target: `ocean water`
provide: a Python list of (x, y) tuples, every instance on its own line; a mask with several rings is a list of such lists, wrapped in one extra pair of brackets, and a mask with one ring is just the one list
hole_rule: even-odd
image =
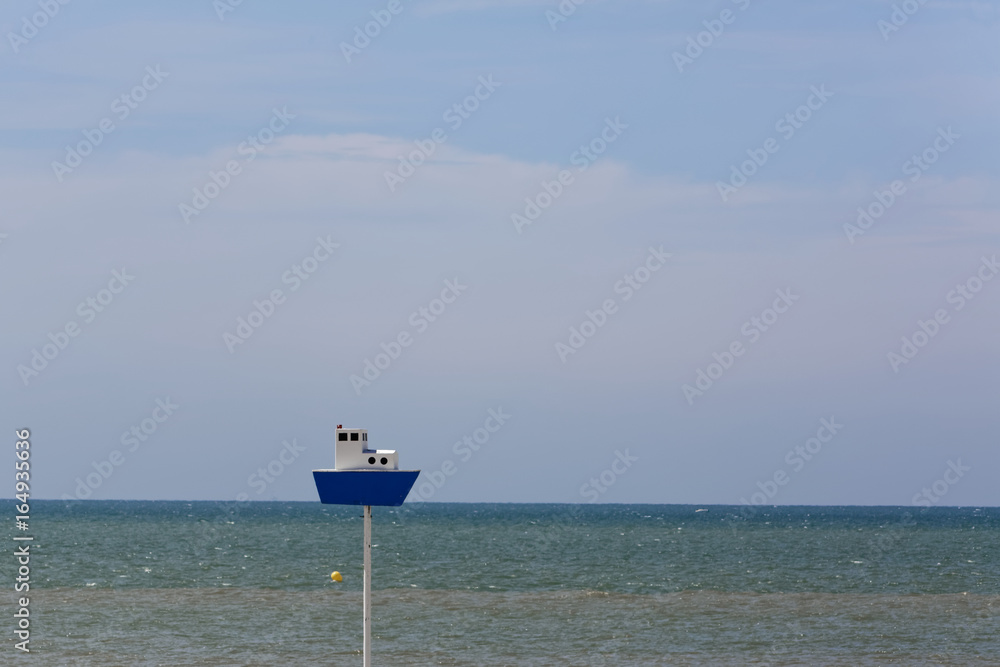
[[(373, 509), (373, 665), (1000, 665), (1000, 508), (775, 507), (744, 515), (735, 506), (437, 504)], [(32, 501), (31, 655), (15, 652), (10, 612), (2, 664), (75, 665), (359, 665), (361, 643), (362, 522), (360, 509), (307, 503), (248, 503), (109, 501)], [(12, 586), (16, 566), (8, 549), (0, 573)], [(334, 569), (344, 574), (341, 584), (329, 580)]]

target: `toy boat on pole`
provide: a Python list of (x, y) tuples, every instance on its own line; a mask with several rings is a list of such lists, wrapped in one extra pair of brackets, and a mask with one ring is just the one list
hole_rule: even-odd
[(402, 504), (419, 475), (420, 470), (399, 470), (397, 450), (368, 449), (368, 434), (366, 429), (345, 429), (339, 424), (335, 434), (335, 468), (313, 470), (314, 480), (322, 503), (327, 504), (398, 506)]
[(368, 448), (367, 429), (345, 429), (339, 424), (336, 431), (335, 450), (335, 468), (314, 470), (313, 474), (321, 502), (327, 504), (364, 505), (363, 582), (363, 667), (371, 667), (371, 540), (372, 506), (401, 506), (419, 474), (420, 470), (398, 470), (398, 453), (394, 450), (373, 450)]

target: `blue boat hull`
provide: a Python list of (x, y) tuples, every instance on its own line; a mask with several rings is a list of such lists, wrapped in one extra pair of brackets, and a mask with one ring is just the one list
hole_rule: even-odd
[(321, 503), (330, 504), (392, 506), (402, 505), (419, 474), (420, 470), (313, 470), (314, 478)]

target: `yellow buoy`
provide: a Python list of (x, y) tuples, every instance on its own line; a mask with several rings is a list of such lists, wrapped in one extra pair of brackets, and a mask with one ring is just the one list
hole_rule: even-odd
[(331, 575), (331, 579), (334, 581), (338, 582), (342, 582), (343, 581), (343, 577), (342, 576), (338, 571), (334, 571)]

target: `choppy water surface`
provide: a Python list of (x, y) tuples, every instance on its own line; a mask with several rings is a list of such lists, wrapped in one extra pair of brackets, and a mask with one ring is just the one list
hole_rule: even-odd
[[(1000, 510), (968, 508), (766, 508), (745, 519), (733, 507), (430, 504), (375, 509), (373, 537), (375, 665), (813, 665), (1000, 665)], [(309, 503), (57, 502), (33, 502), (32, 651), (25, 664), (204, 665), (355, 665), (361, 661), (361, 511)], [(14, 565), (6, 558), (0, 572), (12, 582)], [(333, 569), (345, 575), (342, 584), (329, 581)]]

